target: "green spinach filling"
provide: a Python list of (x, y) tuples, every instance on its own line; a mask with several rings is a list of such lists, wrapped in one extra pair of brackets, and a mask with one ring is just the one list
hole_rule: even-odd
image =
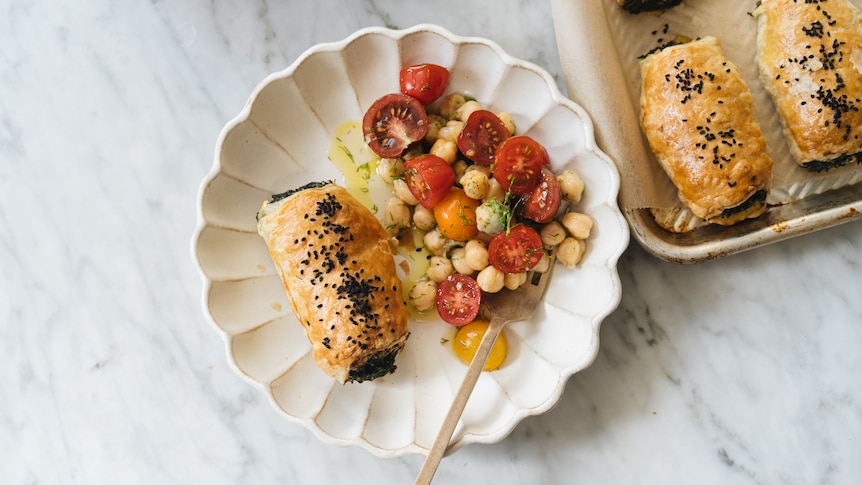
[(292, 189), (282, 193), (272, 195), (271, 197), (270, 204), (278, 201), (289, 197), (292, 195), (305, 190), (319, 188), (323, 187), (332, 183), (332, 181), (324, 181), (322, 182), (311, 182), (298, 188)]
[(731, 208), (726, 209), (721, 213), (720, 218), (728, 218), (734, 215), (745, 211), (756, 205), (763, 203), (766, 199), (768, 193), (764, 190), (759, 190), (745, 201), (739, 205)]
[(398, 345), (388, 349), (378, 352), (370, 357), (363, 365), (349, 372), (348, 382), (360, 382), (373, 380), (393, 372), (396, 368), (395, 359), (403, 345)]
[(623, 9), (631, 13), (637, 13), (662, 10), (670, 8), (680, 4), (683, 0), (622, 0), (624, 1), (618, 2)]
[(862, 164), (862, 152), (856, 152), (858, 153), (846, 154), (842, 154), (835, 158), (827, 160), (816, 160), (804, 163), (802, 166), (808, 171), (816, 173), (822, 173), (837, 168), (842, 167), (850, 163), (855, 161), (856, 164)]

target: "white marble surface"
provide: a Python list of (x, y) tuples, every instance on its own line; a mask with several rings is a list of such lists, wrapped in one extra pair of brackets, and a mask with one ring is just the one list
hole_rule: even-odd
[[(210, 168), (218, 132), (241, 108), (252, 89), (267, 73), (283, 68), (314, 43), (341, 39), (364, 25), (405, 27), (422, 22), (438, 23), (457, 34), (490, 37), (510, 53), (546, 67), (564, 89), (548, 3), (521, 0), (408, 2), (386, 0), (298, 2), (158, 1), (153, 2), (9, 0), (0, 3), (0, 323), (0, 482), (14, 484), (140, 484), (411, 483), (422, 462), (421, 455), (385, 460), (360, 449), (324, 446), (308, 431), (279, 417), (266, 400), (230, 370), (220, 339), (200, 312), (200, 281), (189, 256), (198, 184)], [(716, 261), (686, 267), (659, 262), (634, 244), (619, 261), (624, 293), (620, 307), (603, 323), (601, 351), (592, 367), (572, 378), (559, 405), (545, 415), (524, 420), (506, 440), (494, 445), (470, 445), (442, 462), (438, 483), (576, 483), (831, 484), (858, 483), (862, 470), (862, 304), (859, 296), (862, 224), (852, 223)]]

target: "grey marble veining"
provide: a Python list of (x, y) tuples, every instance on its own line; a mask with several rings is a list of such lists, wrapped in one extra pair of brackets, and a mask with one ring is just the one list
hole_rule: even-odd
[[(457, 34), (489, 37), (511, 54), (545, 67), (564, 89), (548, 2), (503, 1), (439, 2), (356, 1), (286, 2), (119, 2), (111, 0), (68, 3), (11, 0), (0, 4), (0, 350), (0, 473), (7, 484), (209, 483), (214, 484), (334, 483), (412, 483), (423, 457), (379, 459), (360, 449), (323, 445), (309, 431), (280, 417), (265, 399), (230, 369), (221, 340), (201, 314), (199, 280), (189, 255), (198, 185), (212, 164), (216, 136), (266, 74), (284, 68), (314, 43), (340, 40), (363, 26), (407, 27), (420, 22), (437, 23)], [(619, 308), (604, 321), (599, 357), (589, 369), (572, 377), (559, 404), (547, 414), (524, 420), (507, 439), (493, 445), (471, 445), (445, 459), (437, 475), (439, 483), (556, 483), (850, 484), (862, 477), (862, 301), (859, 297), (862, 224), (852, 223), (693, 267), (662, 263), (632, 244), (619, 263), (624, 295)]]

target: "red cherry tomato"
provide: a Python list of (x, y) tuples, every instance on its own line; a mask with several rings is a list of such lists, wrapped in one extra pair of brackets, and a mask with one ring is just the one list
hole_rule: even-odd
[(363, 117), (363, 132), (365, 140), (371, 150), (383, 158), (392, 158), (400, 156), (407, 146), (414, 142), (422, 139), (426, 134), (428, 127), (427, 115), (424, 108), (418, 101), (411, 97), (400, 93), (386, 94), (373, 103)]
[(454, 183), (456, 175), (451, 165), (441, 158), (432, 154), (425, 154), (406, 161), (405, 166), (404, 178), (410, 191), (423, 207), (430, 209), (439, 202), (448, 194)]
[(535, 222), (544, 224), (553, 220), (561, 204), (561, 190), (560, 185), (555, 175), (546, 168), (543, 168), (541, 172), (541, 180), (529, 193), (525, 195), (523, 201), (519, 206), (523, 212), (523, 216)]
[(454, 273), (442, 281), (438, 287), (437, 294), (437, 309), (438, 313), (444, 321), (454, 326), (463, 326), (473, 321), (478, 315), (481, 302), (481, 291), (476, 280), (469, 276), (458, 273)]
[(457, 144), (461, 152), (468, 158), (477, 164), (490, 165), (494, 158), (497, 146), (509, 137), (508, 130), (501, 120), (492, 112), (485, 110), (477, 110), (470, 115), (458, 138)]
[(508, 273), (521, 273), (529, 270), (536, 266), (541, 259), (544, 252), (541, 239), (536, 230), (524, 225), (517, 225), (504, 232), (499, 233), (492, 238), (488, 247), (490, 263), (501, 272)]
[(492, 169), (495, 179), (505, 188), (516, 194), (525, 194), (531, 191), (539, 182), (542, 178), (542, 168), (550, 163), (546, 149), (539, 143), (528, 136), (516, 136), (508, 139), (498, 146)]
[(450, 73), (447, 69), (441, 66), (433, 64), (420, 64), (404, 67), (400, 72), (399, 80), (401, 92), (416, 99), (423, 105), (429, 105), (438, 99), (444, 92), (448, 84)]

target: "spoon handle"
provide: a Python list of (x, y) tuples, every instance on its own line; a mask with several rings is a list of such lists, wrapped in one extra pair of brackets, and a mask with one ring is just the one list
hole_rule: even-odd
[(435, 472), (447, 449), (451, 438), (472, 392), (476, 384), (492, 348), (506, 321), (495, 317), (491, 319), (490, 323), (483, 338), (456, 394), (435, 440), (418, 475), (414, 485), (426, 485), (430, 484)]

